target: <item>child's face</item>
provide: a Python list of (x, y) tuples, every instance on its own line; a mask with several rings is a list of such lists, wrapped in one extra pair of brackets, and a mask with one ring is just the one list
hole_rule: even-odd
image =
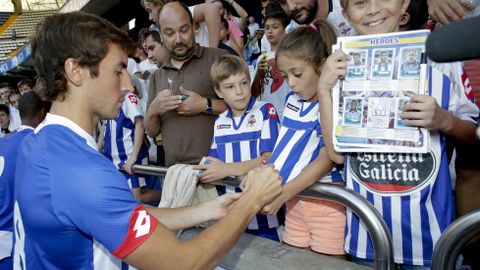
[(232, 113), (234, 117), (240, 116), (244, 114), (248, 106), (250, 99), (251, 95), (250, 82), (248, 75), (244, 73), (237, 73), (239, 74), (232, 75), (227, 78), (219, 83), (219, 88), (215, 90), (219, 97), (223, 98), (226, 103), (228, 104), (231, 109)]
[(286, 34), (285, 31), (285, 27), (284, 27), (279, 19), (271, 18), (270, 18), (266, 20), (265, 25), (265, 33), (267, 37), (268, 42), (272, 45), (277, 45), (280, 41)]
[(349, 0), (348, 3), (347, 9), (343, 11), (344, 15), (349, 21), (352, 26), (361, 34), (377, 34), (395, 32), (399, 31), (399, 25), (401, 16), (406, 10), (411, 0)]
[(277, 57), (277, 66), (281, 75), (282, 75), (287, 82), (290, 88), (299, 96), (306, 101), (314, 101), (317, 97), (317, 93), (316, 89), (319, 76), (313, 66), (305, 61), (298, 59), (296, 59), (282, 55)]
[(0, 124), (1, 128), (6, 129), (8, 128), (10, 123), (9, 116), (4, 111), (0, 111)]

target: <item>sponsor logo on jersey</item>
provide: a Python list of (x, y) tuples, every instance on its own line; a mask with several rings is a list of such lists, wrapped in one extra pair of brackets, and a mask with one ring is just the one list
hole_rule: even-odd
[(377, 192), (400, 193), (408, 192), (422, 186), (430, 180), (434, 173), (436, 165), (436, 160), (433, 152), (425, 154), (395, 153), (359, 153), (351, 154), (349, 161), (349, 170), (353, 177), (369, 189)]
[(229, 129), (231, 128), (231, 124), (219, 124), (221, 125), (217, 125), (217, 130), (225, 129)]
[(286, 107), (296, 112), (297, 112), (301, 109), (300, 108), (293, 105), (289, 103), (288, 103)]

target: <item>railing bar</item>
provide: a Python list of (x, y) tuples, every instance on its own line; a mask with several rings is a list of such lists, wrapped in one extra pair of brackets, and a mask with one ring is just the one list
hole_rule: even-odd
[[(311, 186), (300, 194), (306, 196), (330, 200), (341, 203), (353, 211), (365, 224), (369, 233), (370, 233), (374, 248), (374, 268), (391, 270), (395, 269), (393, 258), (393, 247), (391, 235), (388, 228), (379, 212), (364, 198), (359, 194), (351, 190), (341, 186), (330, 184), (324, 184), (316, 183)], [(150, 175), (166, 175), (168, 168), (154, 166), (140, 165), (134, 165), (132, 169), (136, 173), (140, 173)], [(240, 182), (235, 178), (230, 177), (215, 183), (216, 185), (229, 186), (238, 186)]]

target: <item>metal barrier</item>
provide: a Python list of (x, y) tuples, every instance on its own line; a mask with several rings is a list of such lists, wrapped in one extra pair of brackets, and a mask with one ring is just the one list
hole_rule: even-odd
[(460, 250), (466, 242), (475, 236), (480, 234), (480, 210), (476, 210), (461, 217), (448, 226), (439, 239), (434, 250), (432, 258), (432, 269), (436, 270), (451, 269), (455, 269), (455, 264)]
[[(340, 203), (351, 209), (365, 224), (372, 240), (374, 251), (374, 268), (378, 269), (395, 270), (393, 259), (393, 246), (390, 232), (382, 217), (374, 207), (364, 198), (352, 190), (337, 185), (316, 183), (301, 193), (301, 195), (335, 201)], [(140, 173), (148, 175), (165, 175), (168, 169), (163, 167), (142, 165), (134, 165), (132, 168), (135, 173)], [(214, 184), (228, 186), (238, 186), (238, 181), (234, 178), (227, 178)]]

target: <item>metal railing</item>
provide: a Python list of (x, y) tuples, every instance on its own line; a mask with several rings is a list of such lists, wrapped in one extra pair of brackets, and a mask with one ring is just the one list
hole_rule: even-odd
[[(365, 224), (372, 240), (374, 251), (374, 269), (381, 269), (392, 270), (395, 269), (393, 259), (393, 247), (391, 235), (388, 228), (379, 212), (364, 198), (359, 194), (349, 189), (337, 185), (316, 183), (301, 193), (301, 195), (330, 200), (340, 203), (351, 209)], [(165, 175), (169, 168), (147, 165), (134, 165), (132, 168), (134, 172), (149, 175)], [(234, 178), (227, 178), (214, 184), (228, 186), (238, 186), (238, 181)]]
[(448, 226), (439, 239), (434, 250), (432, 258), (432, 269), (436, 270), (455, 269), (455, 264), (460, 250), (464, 245), (468, 241), (475, 236), (480, 234), (480, 210), (476, 210), (461, 217)]

